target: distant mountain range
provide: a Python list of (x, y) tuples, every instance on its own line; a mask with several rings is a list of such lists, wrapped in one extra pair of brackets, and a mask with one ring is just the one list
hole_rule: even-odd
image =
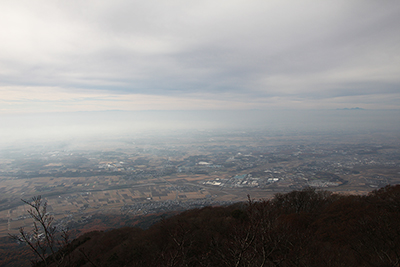
[(339, 108), (335, 110), (365, 110), (365, 109), (357, 107), (353, 108)]

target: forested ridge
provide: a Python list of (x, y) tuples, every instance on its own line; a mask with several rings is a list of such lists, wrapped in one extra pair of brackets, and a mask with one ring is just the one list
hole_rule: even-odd
[[(283, 194), (279, 193), (271, 200), (256, 200), (250, 199), (245, 203), (239, 203), (225, 207), (209, 207), (189, 210), (162, 220), (145, 230), (133, 227), (125, 227), (108, 231), (95, 231), (87, 233), (74, 240), (62, 250), (63, 260), (58, 262), (58, 266), (205, 266), (361, 266), (400, 266), (400, 185), (384, 187), (365, 196), (343, 195), (310, 188)], [(46, 266), (40, 263), (35, 266)]]

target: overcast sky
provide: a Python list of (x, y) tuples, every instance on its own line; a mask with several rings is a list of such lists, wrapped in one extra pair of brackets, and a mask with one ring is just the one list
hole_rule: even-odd
[(116, 110), (190, 110), (239, 109), (330, 109), (358, 107), (368, 109), (400, 109), (400, 0), (375, 1), (361, 0), (268, 1), (230, 0), (175, 1), (89, 0), (25, 0), (1, 0), (0, 8), (0, 114), (23, 113)]

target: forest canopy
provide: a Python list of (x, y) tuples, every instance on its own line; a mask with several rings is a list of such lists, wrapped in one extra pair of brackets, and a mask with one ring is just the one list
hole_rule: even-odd
[[(58, 252), (66, 259), (61, 263), (50, 262), (49, 266), (271, 266), (398, 266), (400, 262), (400, 185), (383, 187), (364, 196), (336, 194), (328, 191), (306, 188), (302, 190), (276, 194), (274, 198), (267, 200), (254, 200), (250, 198), (246, 203), (238, 203), (224, 207), (207, 207), (189, 210), (162, 220), (145, 230), (135, 227), (125, 227), (108, 231), (95, 231), (87, 233), (74, 240)], [(35, 266), (45, 266), (43, 262)]]

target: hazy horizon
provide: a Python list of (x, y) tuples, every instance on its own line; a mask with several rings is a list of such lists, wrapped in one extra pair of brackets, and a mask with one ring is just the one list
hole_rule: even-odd
[(126, 137), (157, 136), (185, 133), (189, 131), (241, 131), (245, 132), (258, 131), (263, 131), (265, 135), (282, 134), (286, 135), (295, 134), (362, 134), (377, 132), (389, 132), (400, 133), (400, 111), (395, 110), (264, 110), (227, 110), (223, 111), (113, 111), (91, 112), (78, 112), (51, 114), (30, 114), (1, 116), (0, 121), (2, 128), (0, 135), (0, 144), (2, 148), (18, 146), (24, 143), (31, 144), (47, 142), (51, 143), (80, 141), (81, 142), (89, 141), (94, 139), (101, 140), (113, 139)]

